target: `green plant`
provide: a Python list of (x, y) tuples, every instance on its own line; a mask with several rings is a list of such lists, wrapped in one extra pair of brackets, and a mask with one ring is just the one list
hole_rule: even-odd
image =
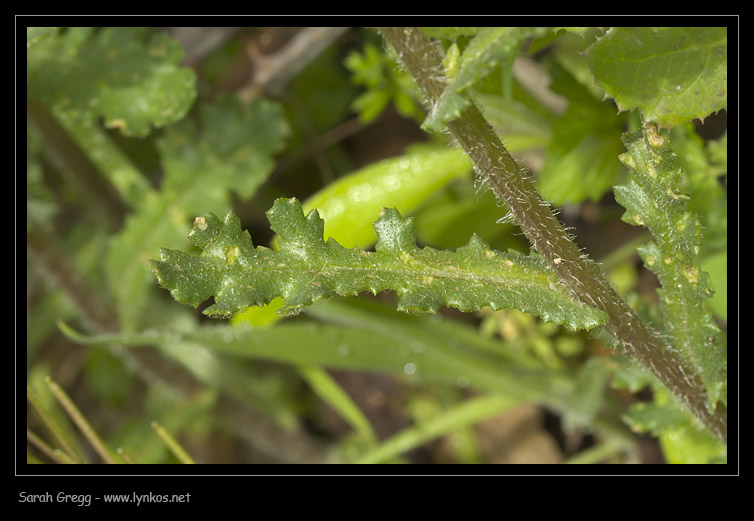
[[(166, 387), (189, 401), (199, 388), (218, 390), (217, 401), (199, 406), (192, 417), (237, 426), (230, 411), (245, 411), (266, 433), (256, 446), (277, 446), (285, 430), (311, 448), (309, 460), (369, 462), (391, 461), (439, 436), (456, 436), (458, 461), (481, 461), (480, 442), (471, 427), (524, 403), (541, 404), (561, 418), (565, 430), (593, 432), (597, 442), (573, 461), (629, 461), (638, 455), (631, 430), (657, 435), (669, 462), (714, 462), (727, 458), (727, 312), (714, 293), (727, 285), (726, 137), (704, 142), (689, 123), (727, 108), (726, 28), (380, 28), (386, 50), (380, 50), (374, 32), (363, 31), (363, 51), (350, 51), (346, 63), (355, 84), (367, 88), (353, 102), (334, 95), (315, 121), (302, 107), (312, 100), (296, 93), (275, 102), (259, 96), (246, 105), (227, 95), (199, 101), (193, 117), (185, 117), (196, 96), (194, 74), (180, 66), (180, 46), (162, 33), (125, 29), (28, 30), (29, 97), (27, 240), (30, 256), (61, 292), (41, 292), (45, 299), (68, 298), (30, 310), (28, 325), (57, 323), (66, 337), (119, 364), (88, 370), (91, 380), (114, 374), (131, 389), (123, 363), (145, 379), (149, 393)], [(305, 174), (296, 179), (310, 189), (299, 191), (270, 178), (278, 156), (314, 128), (328, 129), (352, 107), (363, 125), (378, 122), (391, 102), (403, 116), (422, 119), (430, 141), (392, 158), (312, 182)], [(359, 405), (325, 369), (393, 373), (412, 386), (407, 398), (414, 425), (383, 440)], [(551, 207), (589, 205), (608, 199), (613, 188), (623, 221), (649, 231), (597, 262), (580, 248)], [(323, 448), (301, 429), (300, 416), (317, 416), (303, 404), (299, 385), (330, 406), (353, 432)], [(90, 192), (94, 203), (79, 213), (80, 224), (61, 237), (52, 218), (59, 207), (42, 173), (70, 169), (81, 187), (65, 205), (81, 209), (80, 198)], [(333, 65), (341, 58), (325, 51), (309, 67), (333, 72), (326, 91), (352, 92), (348, 75)], [(637, 251), (659, 282), (657, 305), (647, 292), (636, 291), (637, 269), (630, 256)], [(209, 324), (159, 296), (152, 276), (178, 301), (233, 321)], [(519, 68), (527, 63), (551, 79), (550, 90), (531, 88)], [(323, 77), (303, 71), (289, 91), (307, 94)], [(159, 166), (163, 176), (157, 189), (138, 171), (146, 165)], [(545, 163), (530, 169), (512, 155), (539, 152)], [(149, 142), (124, 155), (125, 136), (148, 136)], [(171, 432), (195, 433), (200, 421), (171, 423)], [(344, 153), (336, 148), (317, 160), (339, 165)], [(29, 343), (30, 376), (43, 370)], [(453, 320), (445, 309), (456, 308), (475, 320)], [(593, 355), (595, 342), (611, 347), (610, 357)], [(226, 63), (236, 50), (219, 49), (215, 60)], [(115, 75), (107, 62), (121, 59), (128, 65)], [(103, 392), (125, 399), (108, 381)], [(73, 320), (90, 331), (83, 335), (67, 324)], [(108, 182), (92, 189), (86, 175)], [(258, 221), (264, 208), (272, 235)], [(643, 388), (651, 391), (649, 400), (634, 397)], [(136, 97), (139, 111), (121, 102)], [(53, 156), (43, 151), (42, 143), (54, 144)], [(169, 416), (172, 405), (163, 403), (158, 410)]]

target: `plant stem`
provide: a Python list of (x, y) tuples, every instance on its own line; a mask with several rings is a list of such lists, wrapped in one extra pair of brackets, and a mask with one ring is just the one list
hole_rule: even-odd
[(106, 463), (110, 464), (119, 463), (119, 461), (112, 451), (106, 444), (74, 403), (61, 387), (48, 376), (45, 379), (53, 395), (74, 423), (79, 429), (102, 459)]
[(113, 230), (117, 230), (121, 228), (128, 209), (117, 191), (109, 181), (105, 179), (89, 157), (83, 152), (50, 111), (42, 104), (33, 100), (27, 100), (27, 114), (44, 138), (45, 142), (63, 161), (66, 167), (62, 169), (63, 175), (79, 189), (91, 203), (91, 207), (100, 213)]
[[(615, 291), (596, 263), (582, 253), (565, 228), (505, 147), (477, 107), (473, 104), (457, 118), (447, 123), (448, 129), (473, 161), (476, 169), (489, 183), (496, 196), (504, 203), (535, 249), (559, 275), (564, 285), (575, 298), (606, 313), (610, 319), (604, 328), (622, 344), (626, 351), (652, 372), (675, 395), (723, 442), (727, 442), (727, 410), (720, 405), (714, 412), (708, 411), (706, 392), (700, 377), (689, 363), (661, 338), (660, 334), (643, 321)], [(445, 90), (443, 55), (420, 28), (379, 28), (382, 35), (390, 43), (425, 95), (431, 106), (435, 105)]]
[(567, 464), (594, 464), (602, 462), (614, 456), (618, 455), (626, 449), (625, 445), (615, 441), (609, 441), (585, 450), (582, 452), (573, 456), (562, 463)]

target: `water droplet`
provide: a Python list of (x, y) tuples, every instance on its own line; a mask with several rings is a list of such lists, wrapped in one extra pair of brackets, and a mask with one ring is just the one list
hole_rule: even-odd
[(404, 365), (404, 373), (408, 375), (412, 375), (416, 373), (417, 368), (415, 364), (410, 362)]
[(385, 188), (390, 191), (394, 191), (398, 190), (401, 186), (401, 179), (397, 176), (387, 176), (383, 181)]
[(357, 203), (370, 201), (372, 198), (372, 186), (367, 183), (363, 183), (365, 184), (358, 185), (351, 188), (348, 193), (348, 196), (351, 201)]

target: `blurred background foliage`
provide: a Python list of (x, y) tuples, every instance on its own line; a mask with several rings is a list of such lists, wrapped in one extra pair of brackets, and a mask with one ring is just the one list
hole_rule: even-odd
[[(448, 146), (444, 134), (426, 134), (420, 127), (427, 114), (411, 78), (395, 62), (375, 31), (355, 28), (276, 28), (29, 28), (27, 32), (27, 353), (29, 462), (99, 461), (165, 463), (191, 460), (201, 463), (395, 462), (512, 463), (709, 461), (720, 455), (719, 447), (682, 419), (671, 425), (686, 442), (682, 455), (658, 444), (656, 409), (626, 415), (629, 405), (650, 402), (649, 378), (585, 332), (572, 332), (516, 311), (462, 313), (447, 309), (433, 317), (396, 313), (394, 294), (367, 295), (317, 304), (296, 317), (282, 319), (274, 313), (281, 303), (250, 309), (230, 321), (211, 320), (171, 299), (156, 283), (147, 260), (159, 258), (159, 247), (188, 250), (187, 234), (195, 216), (234, 210), (257, 245), (275, 245), (264, 212), (281, 196), (299, 198), (307, 211), (317, 207), (327, 224), (326, 234), (347, 246), (369, 247), (380, 206), (395, 207), (412, 217), (420, 245), (457, 249), (475, 233), (496, 249), (528, 251), (528, 244), (489, 191), (476, 183), (468, 159)], [(538, 34), (474, 85), (476, 98), (512, 153), (538, 177), (538, 186), (592, 257), (601, 261), (619, 290), (651, 317), (657, 280), (643, 269), (634, 248), (648, 239), (641, 230), (622, 222), (610, 188), (623, 179), (620, 134), (636, 124), (635, 114), (618, 111), (595, 85), (581, 54), (601, 32), (576, 27), (577, 32)], [(701, 124), (676, 127), (672, 138), (687, 174), (685, 191), (710, 195), (691, 199), (705, 226), (703, 264), (718, 291), (709, 304), (723, 329), (727, 319), (727, 141), (724, 111)], [(463, 49), (480, 28), (427, 31), (453, 53)], [(59, 396), (62, 387), (92, 430), (87, 434)]]

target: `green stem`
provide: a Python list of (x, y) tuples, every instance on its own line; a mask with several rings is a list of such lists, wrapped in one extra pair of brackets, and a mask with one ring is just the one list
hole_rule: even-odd
[(153, 421), (151, 425), (157, 434), (166, 445), (168, 448), (179, 461), (184, 464), (195, 464), (195, 461), (173, 436), (163, 427), (158, 422)]
[(615, 441), (610, 441), (585, 450), (563, 462), (565, 464), (594, 464), (602, 462), (612, 457), (620, 454), (626, 449), (625, 445)]
[[(535, 249), (559, 275), (564, 285), (575, 298), (606, 313), (610, 317), (605, 329), (624, 346), (625, 350), (653, 373), (724, 443), (727, 439), (727, 412), (723, 406), (712, 413), (707, 408), (706, 392), (700, 377), (688, 363), (662, 339), (659, 333), (644, 322), (615, 291), (596, 263), (583, 254), (524, 172), (506, 149), (493, 129), (473, 103), (458, 118), (448, 122), (448, 129), (470, 157), (479, 173), (485, 177), (497, 197), (504, 203)], [(419, 28), (380, 28), (381, 33), (397, 52), (400, 59), (412, 75), (432, 106), (436, 104), (444, 92), (445, 86), (441, 52)]]
[(27, 100), (27, 114), (44, 138), (45, 142), (63, 161), (66, 167), (62, 171), (63, 175), (79, 189), (91, 203), (90, 207), (99, 212), (114, 231), (121, 228), (128, 209), (117, 191), (108, 180), (104, 178), (98, 169), (91, 160), (78, 146), (51, 112), (43, 105), (33, 100)]
[(52, 393), (56, 399), (89, 442), (105, 463), (112, 464), (119, 462), (114, 454), (97, 433), (78, 408), (58, 384), (49, 377), (45, 379)]
[[(27, 440), (29, 443), (52, 461), (61, 464), (78, 464), (80, 461), (75, 460), (60, 449), (54, 449), (38, 436), (27, 428)], [(38, 459), (36, 462), (41, 463)]]
[[(45, 426), (62, 450), (62, 454), (73, 463), (81, 463), (83, 459), (76, 449), (68, 440), (62, 431), (49, 414), (40, 404), (30, 385), (27, 384), (27, 400), (32, 407), (43, 422)], [(37, 438), (27, 429), (27, 436), (31, 435), (30, 441), (34, 442)], [(56, 455), (55, 460), (64, 460), (63, 456)], [(40, 445), (35, 443), (38, 448), (42, 448)]]

